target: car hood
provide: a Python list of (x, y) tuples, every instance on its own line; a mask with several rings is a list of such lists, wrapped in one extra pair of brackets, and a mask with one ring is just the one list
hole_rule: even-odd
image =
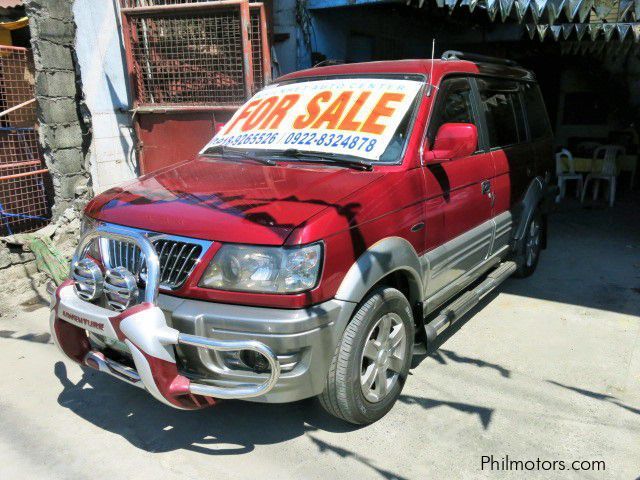
[(103, 221), (152, 231), (203, 239), (228, 242), (279, 245), (285, 241), (293, 229), (328, 207), (340, 208), (340, 200), (378, 178), (382, 173), (352, 170), (348, 168), (297, 163), (284, 163), (273, 166), (255, 164), (250, 160), (234, 161), (201, 157), (140, 178), (126, 185), (111, 189), (94, 198), (86, 208), (86, 213), (93, 218)]

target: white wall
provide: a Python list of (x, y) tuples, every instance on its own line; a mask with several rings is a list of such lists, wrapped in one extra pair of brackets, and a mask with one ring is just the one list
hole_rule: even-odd
[(74, 0), (73, 11), (77, 28), (76, 35), (76, 52), (79, 64), (85, 100), (91, 114), (92, 134), (92, 142), (90, 148), (90, 168), (94, 190), (96, 194), (137, 176), (137, 162), (132, 134), (131, 115), (127, 111), (132, 103), (129, 90), (120, 28), (119, 14), (116, 10), (115, 0)]

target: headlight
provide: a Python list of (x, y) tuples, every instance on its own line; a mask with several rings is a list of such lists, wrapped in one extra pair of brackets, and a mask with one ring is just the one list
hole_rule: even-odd
[[(88, 215), (83, 215), (81, 221), (80, 236), (82, 237), (90, 230), (95, 228), (98, 222), (98, 221), (87, 216)], [(95, 259), (100, 260), (101, 256), (97, 239), (94, 239), (89, 246), (87, 250), (88, 255)]]
[(322, 253), (322, 249), (320, 244), (291, 248), (235, 245), (228, 244), (221, 247), (204, 274), (200, 282), (201, 287), (216, 289), (270, 293), (291, 293), (304, 291), (313, 288), (316, 284), (319, 276)]

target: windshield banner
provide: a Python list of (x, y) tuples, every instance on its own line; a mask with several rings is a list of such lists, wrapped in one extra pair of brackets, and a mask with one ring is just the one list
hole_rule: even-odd
[(354, 156), (374, 160), (379, 159), (391, 141), (400, 123), (409, 109), (422, 83), (410, 80), (368, 78), (364, 79), (338, 79), (302, 82), (269, 87), (259, 92), (240, 108), (203, 150), (220, 145), (239, 149), (282, 150), (293, 149), (304, 151)]

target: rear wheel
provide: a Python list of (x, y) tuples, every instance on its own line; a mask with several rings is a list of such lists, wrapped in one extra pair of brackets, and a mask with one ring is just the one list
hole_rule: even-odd
[(408, 373), (413, 348), (414, 330), (413, 318), (409, 302), (401, 292), (393, 288), (381, 287), (368, 294), (346, 328), (332, 360), (326, 382), (325, 390), (320, 396), (320, 403), (330, 414), (355, 424), (366, 424), (375, 422), (390, 410), (400, 394)]
[(544, 231), (544, 222), (539, 209), (536, 209), (533, 214), (526, 227), (520, 253), (516, 258), (517, 269), (516, 276), (523, 278), (527, 277), (533, 274), (537, 266), (542, 246)]

